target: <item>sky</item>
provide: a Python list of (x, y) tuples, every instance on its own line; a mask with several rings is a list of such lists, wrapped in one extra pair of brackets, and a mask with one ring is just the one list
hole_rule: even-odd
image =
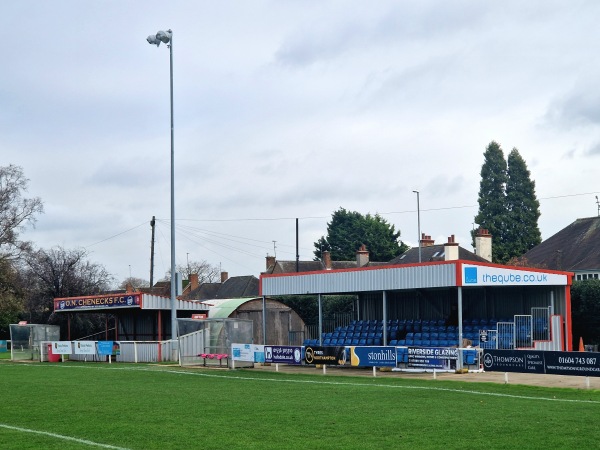
[(151, 218), (156, 216), (154, 281), (170, 269), (170, 80), (169, 47), (148, 45), (145, 38), (160, 30), (173, 29), (173, 46), (176, 264), (205, 261), (232, 275), (260, 275), (267, 255), (294, 261), (297, 217), (300, 260), (313, 260), (314, 242), (327, 233), (327, 223), (340, 207), (365, 214), (379, 214), (401, 232), (401, 240), (411, 246), (418, 245), (419, 230), (442, 244), (453, 234), (460, 245), (472, 251), (470, 233), (474, 225), (484, 149), (494, 139), (507, 155), (516, 147), (530, 169), (540, 204), (539, 226), (544, 240), (579, 218), (598, 215), (600, 144), (600, 59), (598, 55), (600, 3), (596, 1), (378, 1), (328, 0), (230, 1), (23, 1), (0, 4), (0, 22), (4, 31), (0, 77), (0, 166), (18, 165), (30, 181), (26, 197), (41, 197), (45, 212), (19, 236), (40, 248), (86, 249), (90, 261), (104, 266), (118, 284), (129, 276), (150, 280)]

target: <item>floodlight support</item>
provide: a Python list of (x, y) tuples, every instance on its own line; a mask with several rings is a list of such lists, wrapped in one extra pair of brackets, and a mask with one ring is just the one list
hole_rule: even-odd
[(419, 191), (413, 189), (413, 193), (416, 193), (417, 199), (417, 204), (418, 224), (418, 253), (419, 263), (423, 262), (422, 261), (421, 248), (421, 237), (420, 216), (420, 195)]
[(175, 181), (174, 164), (174, 119), (173, 96), (173, 31), (170, 29), (165, 32), (160, 30), (156, 35), (152, 35), (147, 38), (148, 42), (158, 47), (161, 41), (168, 45), (170, 56), (170, 114), (171, 136), (171, 149), (170, 162), (171, 166), (170, 177), (170, 197), (171, 209), (170, 213), (171, 229), (171, 242), (170, 269), (171, 273), (170, 284), (171, 322), (172, 339), (176, 341), (178, 336), (177, 329), (177, 300), (176, 295), (177, 291), (176, 287), (175, 246), (175, 208), (174, 185)]

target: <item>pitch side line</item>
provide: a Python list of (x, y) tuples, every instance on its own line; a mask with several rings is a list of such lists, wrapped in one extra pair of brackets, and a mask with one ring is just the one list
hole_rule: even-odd
[[(497, 397), (501, 397), (528, 400), (532, 400), (573, 403), (600, 404), (600, 401), (588, 400), (566, 399), (543, 397), (524, 396), (518, 395), (458, 389), (436, 387), (418, 386), (394, 385), (375, 383), (371, 384), (363, 383), (339, 382), (315, 380), (300, 380), (252, 377), (200, 373), (187, 371), (139, 367), (110, 367), (104, 368), (96, 367), (70, 366), (53, 366), (53, 368), (72, 369), (78, 368), (92, 370), (113, 370), (136, 371), (144, 371), (158, 373), (165, 373), (213, 378), (234, 379), (249, 381), (259, 381), (283, 383), (310, 384), (314, 384), (340, 386), (347, 386), (376, 387), (394, 389), (408, 389), (457, 393)], [(40, 366), (29, 366), (32, 367), (42, 367)]]
[(128, 450), (128, 449), (120, 447), (104, 444), (82, 439), (57, 434), (48, 432), (18, 427), (0, 423), (0, 428), (3, 428), (16, 431), (35, 434), (43, 435), (48, 436), (54, 438), (75, 442), (81, 444), (109, 449), (118, 450)]

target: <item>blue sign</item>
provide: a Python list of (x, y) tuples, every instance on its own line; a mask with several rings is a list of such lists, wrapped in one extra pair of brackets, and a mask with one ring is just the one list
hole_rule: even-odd
[(477, 282), (477, 267), (466, 267), (464, 270), (465, 281), (464, 279), (465, 284), (476, 284)]
[(8, 352), (7, 351), (7, 341), (5, 340), (0, 340), (0, 353)]
[(97, 343), (98, 355), (105, 356), (112, 355), (113, 353), (113, 341), (98, 341)]
[(299, 346), (270, 346), (264, 345), (264, 363), (279, 363), (295, 365), (300, 365), (302, 362), (302, 348)]
[(392, 346), (370, 346), (366, 347), (350, 347), (351, 351), (351, 366), (374, 367), (396, 367), (397, 358), (396, 355), (396, 348)]

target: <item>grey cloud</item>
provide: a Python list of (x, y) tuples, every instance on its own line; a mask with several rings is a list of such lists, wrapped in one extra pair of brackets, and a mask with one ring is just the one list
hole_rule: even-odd
[(600, 125), (600, 94), (595, 90), (581, 86), (577, 89), (569, 93), (562, 98), (555, 101), (550, 105), (546, 114), (546, 119), (550, 124), (561, 126), (568, 128), (578, 126)]

